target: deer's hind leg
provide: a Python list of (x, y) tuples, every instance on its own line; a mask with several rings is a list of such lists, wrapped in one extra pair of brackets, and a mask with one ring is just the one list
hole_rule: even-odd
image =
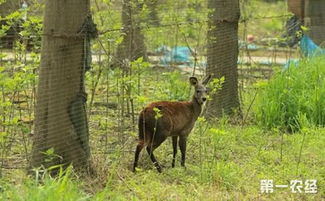
[(156, 135), (157, 134), (152, 141), (147, 147), (148, 148), (146, 148), (150, 158), (155, 166), (157, 170), (157, 171), (161, 173), (162, 171), (162, 169), (156, 158), (153, 153), (154, 150), (162, 144), (160, 143), (162, 143), (166, 140), (167, 136), (165, 135), (159, 135), (157, 131)]
[(137, 171), (136, 170), (137, 164), (138, 166), (139, 155), (141, 151), (144, 147), (144, 143), (143, 140), (140, 140), (136, 148), (135, 154), (135, 158), (133, 166), (133, 172)]

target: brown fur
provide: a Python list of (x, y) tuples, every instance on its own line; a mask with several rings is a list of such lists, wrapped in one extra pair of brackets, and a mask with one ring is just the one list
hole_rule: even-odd
[[(196, 92), (193, 96), (192, 101), (180, 102), (175, 102), (163, 101), (151, 103), (142, 110), (139, 116), (139, 120), (138, 124), (139, 130), (139, 142), (136, 149), (133, 171), (135, 171), (139, 157), (139, 154), (144, 147), (147, 147), (147, 151), (151, 159), (159, 172), (161, 172), (161, 168), (152, 152), (164, 141), (165, 141), (167, 137), (173, 137), (173, 150), (174, 150), (172, 167), (174, 167), (175, 163), (175, 158), (177, 150), (177, 141), (179, 137), (179, 144), (182, 154), (182, 167), (185, 163), (186, 141), (189, 134), (194, 126), (195, 122), (200, 114), (202, 109), (202, 105), (206, 99), (206, 90), (204, 84), (199, 84), (196, 78), (191, 77), (190, 80), (191, 84), (195, 87)], [(162, 116), (156, 120), (156, 112), (153, 108), (157, 108)], [(210, 78), (208, 78), (203, 82), (207, 83)]]
[[(195, 121), (198, 115), (195, 115), (194, 107), (191, 102), (171, 102), (163, 101), (161, 102), (156, 102), (152, 103), (145, 108), (140, 114), (140, 116), (143, 116), (145, 122), (150, 122), (148, 126), (152, 127), (156, 124), (150, 124), (153, 119), (155, 119), (155, 112), (152, 108), (158, 108), (163, 116), (159, 118), (157, 124), (163, 124), (164, 128), (167, 132), (168, 136), (179, 135), (181, 131), (191, 129), (193, 121)], [(184, 135), (189, 133), (181, 133)], [(150, 128), (151, 131), (154, 128)]]

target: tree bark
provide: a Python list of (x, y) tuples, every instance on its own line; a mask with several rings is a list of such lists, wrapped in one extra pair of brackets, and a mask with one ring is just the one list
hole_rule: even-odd
[(159, 3), (158, 0), (146, 0), (145, 3), (148, 8), (149, 12), (147, 18), (148, 23), (153, 26), (158, 27), (160, 25), (160, 21), (159, 19), (157, 10), (158, 4)]
[[(33, 145), (31, 163), (31, 167), (38, 167), (42, 165), (45, 167), (61, 164), (65, 166), (72, 164), (77, 169), (82, 169), (88, 166), (88, 161), (90, 153), (88, 142), (88, 127), (85, 108), (86, 96), (84, 89), (84, 75), (86, 66), (85, 41), (85, 34), (82, 34), (82, 27), (89, 13), (90, 5), (89, 0), (47, 0), (46, 2), (42, 43), (41, 60), (35, 117), (35, 133), (33, 141)], [(51, 153), (51, 149), (55, 152)]]
[(139, 14), (139, 10), (141, 10), (143, 5), (138, 2), (138, 0), (133, 1), (129, 0), (123, 0), (122, 16), (123, 30), (122, 30), (124, 37), (122, 43), (118, 47), (116, 56), (118, 65), (123, 63), (126, 58), (129, 61), (133, 61), (141, 57), (145, 60), (147, 59), (146, 48), (144, 40), (144, 36), (140, 24), (141, 20)]
[(302, 21), (303, 21), (304, 15), (304, 6), (305, 2), (304, 1), (306, 0), (288, 0), (288, 11), (292, 12), (294, 14)]
[(213, 10), (209, 14), (209, 18), (208, 25), (209, 27), (207, 35), (208, 39), (207, 60), (207, 74), (212, 74), (214, 78), (220, 78), (224, 76), (225, 81), (221, 90), (217, 94), (213, 96), (208, 107), (207, 115), (213, 117), (221, 117), (223, 114), (230, 115), (234, 113), (234, 111), (239, 111), (238, 84), (237, 62), (238, 54), (238, 23), (240, 15), (239, 0), (208, 0), (208, 8)]
[(305, 11), (305, 17), (304, 19), (305, 25), (311, 30), (307, 31), (307, 35), (311, 37), (316, 44), (321, 45), (325, 45), (325, 33), (324, 35), (325, 29), (325, 1), (323, 0), (305, 0), (305, 8), (304, 13)]

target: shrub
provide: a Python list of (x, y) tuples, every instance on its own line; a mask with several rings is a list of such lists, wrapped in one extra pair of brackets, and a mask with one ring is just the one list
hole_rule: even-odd
[(318, 126), (325, 126), (325, 58), (323, 57), (314, 58), (303, 60), (297, 64), (289, 66), (289, 68), (279, 73), (262, 89), (257, 98), (257, 102), (255, 112), (257, 121), (264, 127), (269, 128), (276, 128), (285, 129), (290, 132), (298, 131), (306, 123)]
[(190, 96), (190, 85), (187, 77), (185, 80), (184, 77), (179, 71), (173, 71), (175, 72), (170, 72), (162, 73), (161, 76), (161, 81), (155, 90), (156, 90), (156, 93), (155, 93), (157, 100), (179, 101), (184, 101), (189, 100)]
[(28, 177), (24, 178), (22, 184), (16, 185), (7, 182), (5, 183), (0, 180), (0, 187), (3, 186), (3, 189), (0, 190), (0, 200), (21, 201), (74, 201), (89, 200), (90, 197), (91, 196), (82, 191), (80, 183), (73, 179), (72, 167), (69, 167), (66, 171), (61, 170), (59, 176), (53, 178), (45, 171), (43, 177), (35, 180)]

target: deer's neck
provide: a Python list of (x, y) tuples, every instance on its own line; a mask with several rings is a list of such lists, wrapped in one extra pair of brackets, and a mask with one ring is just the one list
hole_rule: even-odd
[(194, 117), (193, 117), (195, 121), (197, 118), (198, 118), (202, 111), (202, 105), (200, 104), (199, 103), (195, 97), (194, 95), (192, 98), (191, 104), (192, 102), (193, 107), (193, 111)]

